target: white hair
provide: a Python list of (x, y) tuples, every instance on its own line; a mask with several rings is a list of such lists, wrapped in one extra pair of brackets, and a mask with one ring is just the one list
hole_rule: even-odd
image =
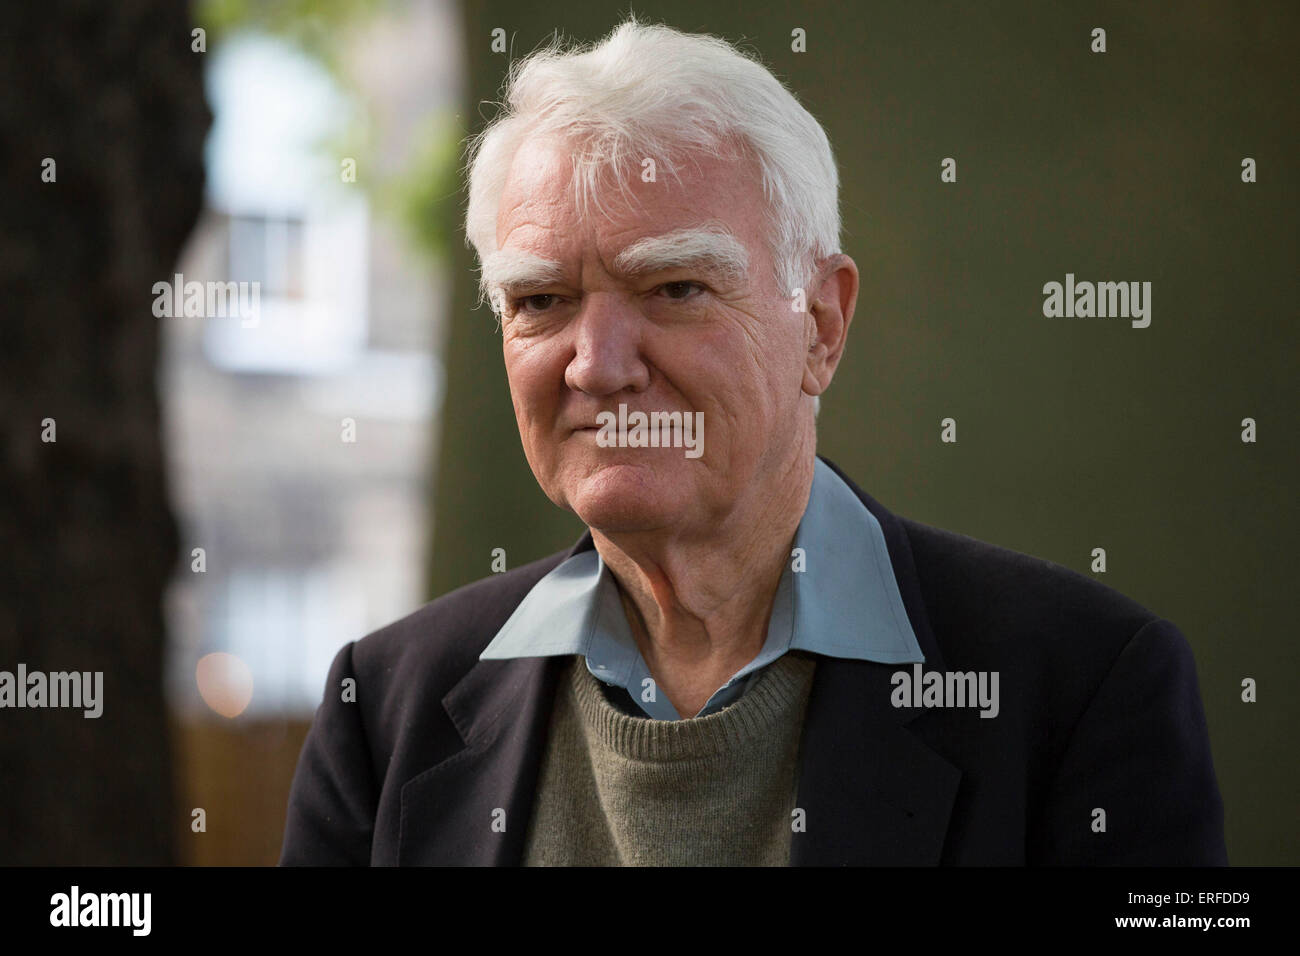
[(527, 138), (558, 137), (571, 148), (576, 203), (583, 214), (606, 182), (625, 184), (630, 175), (639, 175), (643, 157), (654, 157), (657, 167), (676, 175), (672, 163), (700, 153), (756, 161), (767, 206), (769, 246), (775, 265), (774, 281), (785, 296), (807, 286), (814, 264), (839, 250), (838, 174), (828, 138), (819, 123), (765, 67), (720, 38), (681, 32), (665, 25), (642, 24), (632, 15), (601, 42), (566, 52), (557, 39), (510, 67), (500, 115), (468, 143), (469, 194), (465, 232), (482, 265), (494, 252), (500, 199), (514, 155)]

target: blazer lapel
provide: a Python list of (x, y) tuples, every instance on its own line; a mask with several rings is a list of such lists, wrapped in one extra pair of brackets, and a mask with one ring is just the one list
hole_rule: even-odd
[(813, 866), (836, 865), (938, 865), (961, 772), (909, 732), (906, 725), (918, 712), (890, 707), (891, 674), (899, 666), (819, 657), (804, 723), (797, 806), (805, 811), (805, 830), (792, 835), (791, 865)]
[(557, 666), (564, 658), (525, 658), (502, 661), (480, 661), (442, 701), (462, 738), (464, 748), (406, 783), (402, 789), (398, 865), (517, 865), (523, 861), (524, 844), (556, 686)]
[[(805, 811), (805, 831), (792, 835), (791, 865), (938, 865), (961, 772), (910, 732), (907, 725), (920, 714), (919, 710), (891, 707), (892, 675), (901, 666), (821, 657), (818, 661), (804, 724), (797, 805)], [(944, 670), (943, 658), (928, 621), (906, 533), (895, 516), (860, 489), (829, 460), (823, 459), (858, 496), (881, 524), (892, 566), (909, 620), (930, 670)]]
[[(402, 785), (398, 865), (481, 865), (510, 866), (522, 864), (535, 793), (560, 674), (568, 660), (563, 657), (479, 661), (443, 699), (442, 704), (461, 737), (461, 749)], [(561, 560), (594, 546), (589, 530)]]

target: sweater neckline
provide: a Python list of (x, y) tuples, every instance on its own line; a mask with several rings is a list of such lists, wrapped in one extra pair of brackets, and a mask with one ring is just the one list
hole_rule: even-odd
[(713, 757), (741, 749), (768, 736), (769, 732), (796, 710), (801, 710), (810, 690), (815, 664), (813, 656), (789, 651), (763, 669), (754, 685), (738, 700), (715, 714), (669, 721), (625, 714), (605, 698), (597, 678), (589, 672), (581, 655), (575, 656), (568, 683), (584, 726), (595, 742), (630, 760), (665, 762)]

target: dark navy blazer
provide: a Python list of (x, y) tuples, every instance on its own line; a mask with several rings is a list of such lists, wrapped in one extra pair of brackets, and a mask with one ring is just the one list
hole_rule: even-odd
[[(891, 514), (827, 460), (880, 522), (904, 604), (930, 671), (999, 672), (1000, 712), (984, 720), (973, 709), (893, 707), (891, 677), (901, 666), (819, 657), (802, 733), (797, 805), (805, 811), (805, 831), (792, 834), (791, 865), (1226, 865), (1222, 807), (1191, 650), (1177, 628), (1114, 590), (1061, 566)], [(478, 661), (480, 654), (531, 588), (562, 560), (593, 545), (589, 531), (569, 551), (469, 584), (339, 651), (292, 780), (281, 865), (520, 865), (563, 657)], [(355, 679), (355, 703), (342, 700), (347, 678)], [(1105, 830), (1098, 831), (1096, 809), (1104, 810)]]

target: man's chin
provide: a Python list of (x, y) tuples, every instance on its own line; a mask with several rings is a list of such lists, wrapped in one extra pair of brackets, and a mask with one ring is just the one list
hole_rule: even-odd
[(568, 498), (569, 505), (577, 516), (588, 526), (606, 533), (614, 533), (652, 530), (669, 524), (682, 503), (680, 489), (675, 495), (652, 469), (626, 464), (611, 464), (590, 475), (576, 481)]

